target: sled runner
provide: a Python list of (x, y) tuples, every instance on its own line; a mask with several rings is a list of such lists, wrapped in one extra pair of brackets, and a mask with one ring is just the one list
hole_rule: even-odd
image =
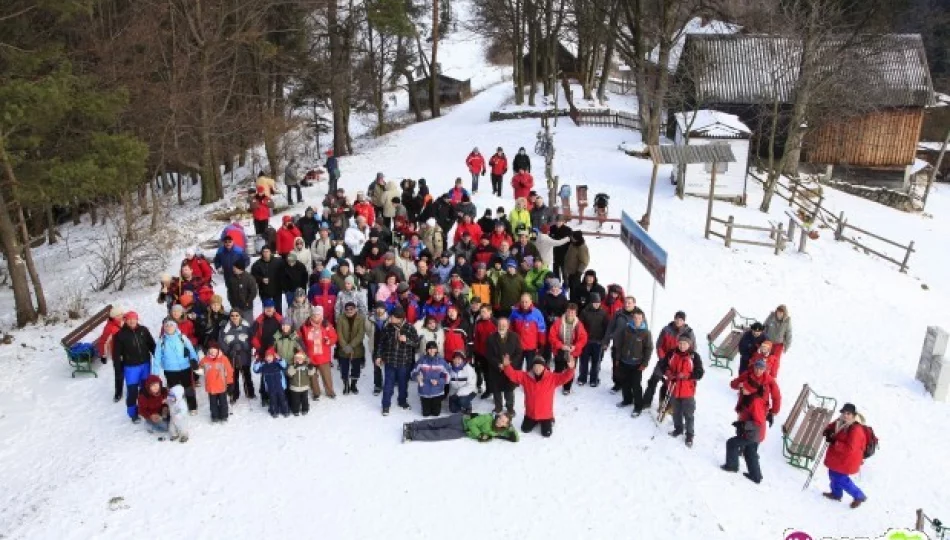
[(88, 335), (100, 325), (107, 321), (112, 308), (111, 304), (106, 306), (68, 334), (61, 340), (61, 344), (66, 352), (69, 365), (74, 368), (71, 376), (75, 378), (77, 373), (89, 373), (98, 377), (92, 367), (93, 361), (98, 354), (95, 345), (88, 343), (80, 343), (81, 339)]

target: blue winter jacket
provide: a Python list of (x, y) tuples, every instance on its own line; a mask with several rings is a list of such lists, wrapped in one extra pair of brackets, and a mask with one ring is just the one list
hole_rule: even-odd
[(325, 162), (325, 169), (331, 174), (335, 174), (339, 175), (339, 170), (338, 161), (336, 156), (329, 156)]
[[(420, 397), (443, 397), (446, 386), (451, 381), (451, 367), (442, 357), (434, 356), (422, 355), (417, 362), (416, 365), (410, 374), (410, 378), (415, 378), (421, 374), (424, 381), (419, 385), (419, 393)], [(432, 384), (432, 380), (436, 380), (436, 384)]]
[(447, 283), (451, 275), (451, 271), (454, 266), (450, 263), (449, 265), (443, 266), (440, 264), (436, 264), (432, 266), (431, 272), (439, 277), (439, 283), (443, 284)]
[(222, 268), (222, 273), (227, 277), (233, 276), (233, 269), (236, 262), (243, 260), (247, 269), (250, 265), (250, 259), (243, 250), (235, 245), (229, 251), (223, 246), (219, 248), (213, 260), (215, 268)]
[(264, 387), (265, 391), (278, 386), (282, 389), (286, 391), (286, 379), (284, 374), (287, 366), (286, 361), (282, 359), (275, 359), (275, 362), (267, 363), (257, 359), (252, 365), (252, 369), (254, 373), (261, 373)]
[[(191, 361), (198, 361), (196, 352), (189, 339), (183, 336), (177, 328), (174, 334), (168, 334), (163, 331), (161, 336), (157, 344), (153, 359), (154, 366), (164, 371), (179, 371), (191, 368)], [(152, 369), (153, 373), (157, 373), (158, 369)]]

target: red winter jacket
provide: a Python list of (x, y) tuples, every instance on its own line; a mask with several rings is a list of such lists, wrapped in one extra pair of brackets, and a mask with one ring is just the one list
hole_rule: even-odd
[(837, 422), (833, 422), (826, 427), (825, 432), (833, 432), (832, 439), (825, 457), (824, 464), (829, 470), (846, 475), (857, 474), (863, 462), (863, 454), (867, 444), (867, 438), (863, 426), (856, 422), (847, 427), (838, 428)]
[[(148, 376), (137, 398), (138, 415), (147, 418), (156, 414), (160, 415), (166, 399), (168, 392), (161, 379), (158, 375), (153, 374)], [(161, 386), (158, 394), (151, 394), (148, 389), (150, 385), (157, 382)]]
[(510, 317), (511, 331), (520, 337), (523, 351), (536, 351), (545, 345), (546, 339), (546, 327), (543, 316), (538, 309), (532, 305), (526, 310), (520, 307), (513, 309)]
[(269, 220), (271, 216), (271, 209), (272, 199), (269, 197), (258, 197), (256, 195), (254, 199), (256, 203), (252, 211), (252, 215), (253, 219), (258, 221)]
[[(756, 376), (753, 369), (749, 369), (730, 382), (730, 388), (738, 390), (743, 383), (748, 381), (764, 388), (765, 398), (768, 411), (774, 416), (779, 414), (781, 403), (781, 395), (779, 386), (766, 370), (760, 378)], [(742, 396), (740, 392), (740, 402)]]
[[(583, 325), (578, 319), (573, 334), (568, 344), (574, 347), (571, 352), (571, 356), (576, 359), (580, 357), (587, 343), (588, 335)], [(557, 354), (565, 343), (562, 338), (563, 317), (558, 317), (551, 326), (548, 336), (549, 342), (551, 346), (552, 354)]]
[(495, 153), (490, 159), (488, 164), (491, 169), (491, 174), (500, 176), (505, 174), (508, 169), (508, 162), (506, 158), (503, 153), (500, 157)]
[(466, 164), (471, 174), (483, 174), (486, 170), (486, 166), (484, 158), (480, 153), (470, 153), (466, 159)]
[(497, 327), (495, 323), (492, 319), (480, 319), (475, 323), (473, 345), (475, 354), (483, 357), (487, 357), (487, 340), (490, 335), (497, 331)]
[(766, 407), (765, 400), (760, 397), (755, 397), (741, 410), (739, 410), (739, 421), (745, 422), (748, 421), (755, 423), (758, 428), (758, 437), (757, 442), (763, 442), (767, 433), (766, 418)]
[(310, 318), (301, 327), (299, 331), (299, 335), (304, 344), (304, 349), (312, 364), (317, 365), (327, 364), (331, 362), (331, 353), (332, 349), (336, 344), (338, 339), (337, 334), (333, 326), (325, 319), (320, 323), (318, 329), (313, 323)]
[(461, 242), (462, 235), (465, 231), (469, 233), (474, 244), (478, 244), (482, 235), (482, 231), (479, 225), (474, 222), (467, 223), (459, 222), (457, 225), (453, 243), (457, 244)]
[(692, 351), (682, 352), (677, 349), (671, 356), (669, 361), (669, 365), (665, 375), (668, 379), (676, 383), (673, 392), (673, 398), (691, 398), (695, 396), (696, 386), (696, 379), (693, 379), (694, 366), (693, 357), (694, 353)]
[(123, 326), (123, 318), (110, 318), (106, 323), (100, 337), (96, 340), (95, 345), (99, 355), (103, 358), (111, 357), (112, 347), (112, 338)]
[(323, 306), (324, 316), (332, 325), (334, 322), (334, 315), (336, 300), (338, 293), (337, 288), (331, 283), (322, 278), (319, 282), (310, 287), (308, 291), (310, 302), (312, 306)]
[(366, 201), (355, 202), (353, 206), (354, 218), (357, 216), (363, 216), (369, 226), (373, 226), (375, 222), (375, 210), (371, 203)]
[[(479, 244), (474, 253), (473, 258), (475, 263), (480, 263), (490, 266), (492, 260), (497, 252), (497, 248), (492, 248), (490, 245), (486, 247)], [(485, 301), (484, 297), (482, 301)]]
[(210, 283), (213, 275), (213, 272), (210, 264), (204, 256), (197, 255), (189, 259), (183, 260), (182, 265), (186, 264), (192, 269), (193, 278), (200, 282), (202, 284)]
[(276, 239), (276, 251), (281, 256), (285, 256), (293, 250), (295, 239), (302, 236), (300, 230), (295, 226), (288, 228), (286, 226), (282, 226), (277, 232)]
[(560, 373), (554, 373), (549, 370), (545, 369), (540, 379), (536, 378), (533, 373), (516, 370), (509, 365), (504, 368), (505, 375), (514, 383), (523, 387), (525, 395), (525, 416), (536, 421), (550, 420), (554, 418), (553, 403), (555, 390), (573, 379), (575, 371), (570, 369)]
[(493, 231), (490, 236), (490, 245), (496, 250), (498, 250), (502, 242), (508, 242), (509, 247), (513, 245), (513, 239), (507, 232), (503, 231), (500, 233), (497, 231)]
[(443, 327), (444, 331), (444, 357), (447, 361), (451, 361), (456, 351), (462, 351), (467, 359), (469, 356), (467, 350), (467, 341), (470, 337), (465, 334), (465, 330), (462, 326), (462, 320), (459, 318), (452, 322), (445, 318)]
[(534, 186), (534, 182), (531, 174), (525, 171), (521, 171), (514, 175), (511, 182), (515, 199), (522, 198), (528, 198), (530, 191)]
[[(623, 309), (624, 299), (624, 293), (622, 288), (617, 285), (610, 285), (608, 288), (608, 294), (602, 301), (603, 307), (609, 319), (613, 317), (615, 314)], [(615, 288), (619, 290), (619, 294), (611, 301), (610, 291)]]

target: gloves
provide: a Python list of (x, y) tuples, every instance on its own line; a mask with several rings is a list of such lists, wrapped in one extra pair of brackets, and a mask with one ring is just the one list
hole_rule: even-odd
[(481, 176), (483, 176), (484, 177), (486, 173), (487, 172), (483, 170), (481, 174)]
[(481, 434), (478, 438), (479, 443), (480, 442), (487, 442), (491, 440), (491, 437), (487, 434)]
[(100, 357), (100, 360), (102, 364), (106, 364), (107, 362), (107, 358), (105, 357)]
[(353, 351), (353, 347), (350, 345), (343, 345), (342, 347), (344, 354), (351, 355), (352, 355)]
[(732, 423), (736, 430), (736, 436), (741, 438), (744, 434), (744, 429), (743, 424), (741, 421), (737, 421)]
[(638, 370), (642, 372), (643, 371), (647, 368), (647, 364), (645, 363), (641, 363), (638, 368)]
[(774, 415), (770, 412), (769, 412), (766, 417), (769, 427), (772, 427), (774, 420)]

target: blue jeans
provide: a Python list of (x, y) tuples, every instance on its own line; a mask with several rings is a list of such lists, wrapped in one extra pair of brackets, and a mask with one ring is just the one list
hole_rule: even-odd
[(382, 409), (388, 409), (391, 407), (392, 397), (396, 386), (398, 383), (398, 396), (397, 400), (400, 405), (408, 404), (408, 388), (409, 374), (411, 370), (411, 366), (393, 366), (388, 363), (384, 365), (384, 384), (382, 402)]
[(865, 495), (857, 485), (855, 485), (849, 475), (844, 474), (829, 470), (829, 475), (831, 492), (834, 497), (841, 498), (844, 491), (856, 500), (862, 501), (866, 499)]
[(135, 419), (137, 416), (137, 399), (140, 388), (150, 374), (150, 363), (145, 363), (139, 365), (123, 366), (123, 371), (126, 387), (126, 397), (127, 413), (130, 418)]
[(579, 381), (587, 383), (589, 374), (589, 382), (593, 384), (599, 382), (600, 367), (603, 354), (603, 350), (599, 342), (589, 342), (585, 345), (580, 358)]
[(449, 397), (449, 409), (451, 413), (470, 412), (472, 408), (472, 403), (477, 393), (473, 393), (466, 396), (460, 396), (454, 395)]
[(473, 193), (478, 191), (478, 186), (479, 174), (477, 173), (471, 173), (472, 181), (472, 189)]
[(147, 429), (151, 432), (169, 432), (169, 424), (168, 420), (163, 419), (158, 422), (155, 422), (149, 419), (146, 419), (146, 425)]

